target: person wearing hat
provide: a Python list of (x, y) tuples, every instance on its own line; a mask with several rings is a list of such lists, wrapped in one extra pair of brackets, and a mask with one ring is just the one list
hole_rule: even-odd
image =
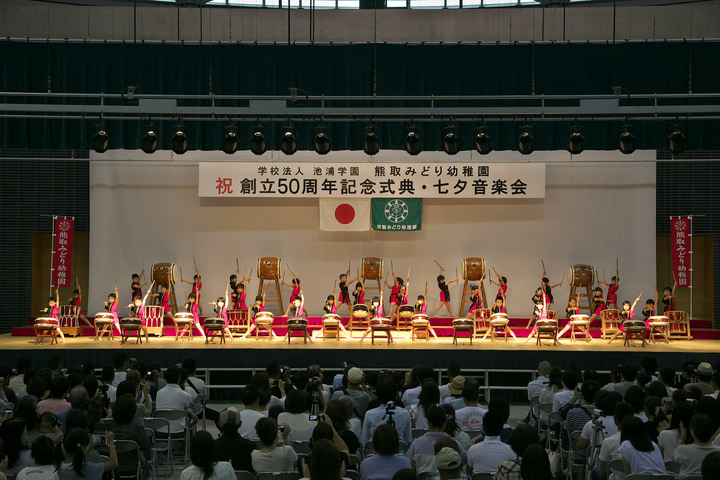
[(345, 396), (349, 396), (352, 400), (354, 404), (353, 416), (362, 420), (364, 416), (370, 401), (370, 396), (367, 389), (364, 372), (359, 367), (353, 367), (348, 370), (346, 377), (346, 381), (341, 389), (337, 389), (332, 395), (331, 400), (338, 400)]
[(463, 479), (461, 455), (454, 449), (450, 447), (443, 447), (435, 456), (434, 458), (441, 480)]
[(227, 461), (231, 463), (235, 469), (240, 470), (254, 471), (252, 467), (251, 452), (256, 449), (255, 442), (242, 438), (239, 433), (239, 429), (242, 424), (241, 415), (237, 408), (230, 407), (219, 413), (218, 425), (220, 425), (220, 435), (215, 441), (215, 445), (216, 461)]
[(449, 384), (450, 396), (443, 400), (443, 404), (448, 404), (452, 405), (454, 409), (462, 408), (464, 405), (462, 398), (462, 393), (465, 383), (465, 376), (459, 375), (453, 378)]
[(703, 395), (709, 395), (715, 392), (711, 384), (711, 381), (713, 373), (712, 366), (707, 362), (701, 362), (695, 370), (697, 382), (688, 384), (684, 387), (686, 390), (692, 387), (696, 387), (699, 388)]

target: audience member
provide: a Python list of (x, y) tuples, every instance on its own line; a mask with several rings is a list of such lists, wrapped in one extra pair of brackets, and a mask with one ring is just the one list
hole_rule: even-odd
[(666, 395), (663, 396), (671, 397), (676, 388), (673, 387), (676, 371), (671, 367), (665, 367), (660, 370), (658, 379), (663, 385), (666, 389)]
[(493, 411), (498, 413), (503, 423), (503, 426), (500, 434), (500, 438), (502, 442), (508, 445), (510, 444), (510, 440), (513, 430), (508, 423), (510, 415), (510, 404), (504, 397), (495, 397), (488, 403), (488, 411)]
[(14, 475), (24, 468), (33, 465), (33, 461), (31, 455), (31, 451), (27, 444), (26, 419), (18, 417), (10, 417), (0, 425), (0, 438), (2, 447), (8, 460), (6, 474), (9, 475)]
[(529, 420), (531, 415), (538, 419), (539, 415), (539, 401), (542, 390), (548, 386), (549, 380), (548, 376), (552, 367), (549, 361), (542, 360), (537, 367), (537, 375), (536, 379), (528, 383), (527, 388), (527, 393), (528, 401), (532, 404), (533, 400), (538, 399), (538, 405), (532, 409), (526, 418), (526, 424)]
[(253, 385), (247, 385), (240, 394), (245, 408), (240, 412), (241, 424), (240, 422), (239, 434), (244, 438), (255, 441), (259, 440), (255, 430), (255, 426), (258, 420), (268, 416), (268, 412), (260, 406), (260, 393), (257, 387)]
[(605, 475), (610, 474), (610, 480), (615, 480), (616, 478), (613, 472), (610, 471), (610, 463), (615, 460), (623, 460), (618, 451), (621, 441), (621, 434), (620, 427), (625, 419), (633, 416), (633, 409), (631, 405), (625, 402), (620, 402), (616, 404), (614, 411), (614, 421), (618, 430), (617, 433), (607, 436), (603, 441), (601, 447), (598, 460), (601, 473)]
[(462, 458), (465, 458), (468, 450), (472, 444), (472, 440), (469, 435), (460, 429), (456, 422), (455, 411), (451, 405), (445, 404), (439, 407), (445, 412), (445, 426), (444, 430), (452, 439), (456, 441), (460, 449)]
[(406, 455), (411, 461), (416, 473), (429, 473), (437, 471), (434, 461), (435, 455), (433, 445), (442, 437), (450, 437), (444, 430), (446, 422), (446, 416), (444, 411), (440, 406), (434, 405), (429, 409), (427, 418), (429, 431), (425, 434), (415, 439), (407, 450)]
[[(599, 433), (599, 438), (596, 439), (598, 446), (605, 440), (604, 439), (618, 432), (618, 427), (615, 422), (613, 416), (615, 407), (621, 399), (618, 393), (601, 390), (595, 395), (595, 407), (602, 412), (597, 421), (603, 426)], [(580, 451), (592, 445), (594, 433), (593, 426), (593, 421), (589, 420), (582, 428), (582, 433), (577, 443), (577, 447)]]
[(553, 404), (554, 396), (563, 388), (561, 377), (562, 375), (562, 370), (557, 367), (552, 367), (549, 372), (547, 385), (541, 391), (539, 397), (540, 404), (547, 403)]
[[(129, 440), (133, 441), (138, 445), (140, 452), (140, 461), (144, 470), (147, 465), (147, 459), (151, 458), (151, 443), (143, 427), (133, 422), (137, 409), (137, 405), (132, 394), (124, 394), (118, 396), (112, 414), (112, 421), (110, 424), (110, 430), (114, 433), (116, 440)], [(134, 452), (125, 452), (118, 455), (118, 473), (125, 475), (131, 475), (135, 473), (137, 465), (137, 459)]]
[(463, 389), (467, 379), (463, 376), (459, 375), (454, 377), (451, 381), (449, 385), (450, 395), (443, 400), (443, 404), (447, 404), (452, 405), (454, 409), (462, 408), (464, 405), (462, 394)]
[(440, 385), (439, 387), (441, 402), (445, 399), (451, 395), (450, 388), (450, 384), (453, 378), (461, 375), (461, 370), (459, 366), (456, 362), (450, 362), (447, 367), (446, 372), (448, 380), (447, 384)]
[[(669, 428), (666, 429), (659, 433), (658, 438), (658, 444), (663, 454), (664, 461), (672, 461), (675, 449), (680, 444), (681, 430), (681, 425), (689, 425), (696, 409), (693, 404), (684, 401), (676, 404), (674, 408)], [(683, 439), (683, 444), (691, 443), (691, 437), (687, 436)]]
[(520, 471), (522, 480), (553, 480), (553, 476), (548, 456), (544, 449), (539, 444), (531, 444), (523, 454)]
[(455, 449), (448, 447), (443, 447), (435, 456), (435, 461), (441, 480), (447, 480), (462, 479), (463, 477), (462, 468), (463, 464), (459, 453)]
[(69, 430), (62, 443), (62, 447), (58, 446), (57, 451), (57, 474), (60, 480), (101, 480), (104, 472), (117, 468), (118, 464), (117, 452), (114, 443), (114, 434), (111, 430), (106, 433), (107, 446), (109, 451), (109, 459), (103, 463), (87, 461), (86, 451), (91, 450), (90, 443), (90, 438), (86, 430), (74, 428)]
[(431, 379), (436, 382), (435, 371), (431, 368), (420, 365), (415, 365), (409, 374), (409, 378), (407, 378), (405, 383), (408, 388), (404, 391), (401, 399), (404, 406), (408, 408), (413, 404), (417, 402), (421, 389), (423, 383), (425, 379)]
[(289, 444), (290, 442), (289, 435), (292, 428), (287, 424), (283, 424), (281, 433), (284, 446), (277, 446), (278, 432), (278, 424), (274, 419), (267, 417), (258, 420), (255, 427), (258, 438), (263, 445), (261, 449), (252, 451), (251, 456), (253, 469), (256, 473), (273, 472), (288, 472), (295, 471), (295, 465), (297, 461), (297, 454)]
[(522, 456), (525, 451), (530, 445), (539, 443), (539, 439), (536, 430), (527, 424), (520, 424), (513, 432), (511, 439), (511, 444), (512, 451), (517, 455), (513, 459), (502, 461), (498, 466), (495, 480), (520, 480)]
[(553, 403), (552, 412), (559, 412), (563, 406), (569, 403), (576, 403), (578, 396), (576, 390), (578, 378), (574, 371), (566, 370), (561, 375), (562, 390), (558, 391), (553, 398)]
[(720, 446), (715, 446), (711, 444), (714, 431), (711, 418), (702, 414), (695, 414), (690, 422), (689, 427), (690, 435), (693, 440), (693, 444), (685, 444), (685, 438), (688, 434), (687, 429), (681, 425), (681, 432), (679, 444), (676, 448), (673, 455), (673, 461), (680, 465), (679, 476), (681, 478), (692, 475), (701, 475), (701, 468), (703, 460), (709, 453), (716, 452), (720, 452)]
[(393, 426), (388, 424), (380, 424), (374, 432), (372, 443), (374, 455), (366, 457), (362, 462), (360, 466), (360, 480), (390, 480), (396, 472), (402, 469), (406, 469), (411, 468), (411, 460), (405, 456), (398, 455), (399, 447), (399, 437), (397, 432)]
[(362, 370), (356, 367), (351, 367), (344, 377), (347, 383), (343, 383), (342, 388), (336, 389), (332, 395), (331, 400), (337, 400), (347, 395), (353, 402), (353, 415), (361, 420), (364, 416), (370, 401), (370, 396), (365, 381), (365, 376)]
[(662, 455), (658, 446), (651, 441), (643, 425), (642, 420), (636, 417), (625, 418), (621, 426), (621, 443), (618, 451), (622, 457), (626, 475), (633, 474), (665, 474), (666, 470)]
[(291, 428), (291, 432), (289, 437), (291, 441), (308, 441), (312, 436), (313, 430), (317, 424), (317, 420), (309, 420), (309, 394), (303, 390), (292, 390), (287, 395), (285, 401), (285, 411), (279, 415), (277, 420), (279, 424), (288, 424)]
[(696, 382), (689, 383), (684, 386), (688, 389), (695, 387), (699, 388), (703, 396), (704, 395), (709, 395), (714, 393), (711, 383), (713, 372), (712, 366), (707, 362), (701, 362), (695, 370)]
[(434, 380), (430, 379), (426, 379), (423, 383), (418, 399), (418, 403), (407, 407), (411, 415), (415, 420), (415, 428), (424, 429), (428, 429), (428, 423), (426, 417), (427, 413), (431, 407), (440, 404), (440, 395), (438, 387)]
[(303, 464), (303, 477), (312, 480), (341, 480), (345, 473), (345, 463), (341, 458), (340, 453), (332, 441), (323, 438), (313, 442), (309, 465), (306, 463)]
[(516, 456), (510, 446), (501, 441), (500, 434), (503, 428), (503, 419), (500, 413), (490, 409), (483, 419), (483, 429), (485, 433), (484, 440), (471, 446), (467, 454), (468, 473), (491, 473), (497, 471), (499, 464), (504, 461), (513, 459)]
[(370, 441), (375, 430), (380, 425), (386, 423), (392, 418), (400, 439), (406, 446), (412, 444), (411, 422), (410, 415), (406, 409), (395, 406), (394, 402), (397, 394), (397, 389), (396, 384), (388, 379), (384, 378), (378, 380), (377, 393), (381, 405), (367, 411), (362, 426), (361, 445), (365, 445)]
[(350, 454), (355, 454), (361, 446), (358, 438), (354, 432), (350, 429), (350, 420), (346, 400), (351, 403), (353, 401), (346, 396), (339, 399), (331, 400), (326, 406), (325, 413), (326, 417), (331, 423), (334, 429), (347, 446)]
[[(180, 387), (180, 371), (177, 367), (173, 366), (166, 370), (164, 377), (167, 382), (166, 386), (158, 390), (156, 397), (156, 410), (173, 410), (188, 411), (189, 414), (194, 415), (190, 409), (191, 399), (190, 395)], [(183, 432), (186, 426), (186, 422), (185, 417), (175, 420), (169, 420), (170, 428), (170, 433), (179, 433)]]
[(215, 441), (215, 461), (229, 461), (235, 470), (244, 470), (253, 472), (251, 454), (256, 448), (255, 442), (249, 440), (241, 437), (238, 430), (242, 422), (240, 413), (235, 407), (231, 407), (219, 413), (220, 435)]
[(487, 409), (481, 407), (478, 402), (479, 396), (479, 392), (478, 385), (476, 380), (466, 380), (463, 390), (462, 395), (464, 406), (456, 410), (455, 417), (458, 427), (462, 430), (481, 430), (483, 417), (487, 413)]
[(710, 452), (704, 459), (701, 468), (702, 480), (717, 480), (720, 476), (720, 452)]
[(57, 479), (55, 472), (56, 468), (54, 462), (54, 443), (50, 438), (44, 437), (39, 437), (36, 441), (32, 443), (31, 450), (31, 456), (34, 461), (34, 465), (26, 467), (19, 471), (15, 480), (40, 480)]
[(605, 385), (604, 389), (617, 392), (624, 397), (625, 393), (630, 387), (634, 386), (638, 371), (637, 365), (628, 363), (623, 365), (620, 370), (621, 378), (619, 383), (612, 383)]
[(192, 438), (190, 445), (190, 459), (193, 465), (188, 467), (183, 470), (180, 476), (180, 480), (235, 480), (236, 478), (233, 466), (229, 462), (223, 461), (216, 462), (215, 443), (210, 433), (206, 431), (198, 431)]

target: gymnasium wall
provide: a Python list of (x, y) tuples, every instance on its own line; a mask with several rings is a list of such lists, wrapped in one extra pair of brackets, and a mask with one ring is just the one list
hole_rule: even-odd
[[(226, 154), (211, 152), (189, 152), (180, 158), (162, 150), (150, 157), (139, 151), (115, 150), (102, 155), (90, 153), (90, 275), (87, 309), (90, 314), (102, 310), (102, 304), (117, 278), (122, 306), (130, 301), (130, 275), (140, 270), (143, 259), (149, 277), (151, 263), (173, 262), (179, 265), (186, 280), (193, 276), (193, 256), (203, 277), (203, 305), (222, 294), (229, 276), (235, 269), (235, 257), (239, 257), (240, 269), (255, 267), (260, 256), (276, 256), (289, 263), (302, 282), (310, 315), (319, 315), (326, 295), (332, 292), (333, 282), (351, 261), (353, 275), (363, 256), (384, 257), (386, 273), (392, 259), (397, 275), (405, 276), (411, 266), (411, 299), (423, 292), (428, 281), (428, 305), (432, 312), (438, 303), (436, 259), (445, 267), (451, 280), (464, 257), (481, 256), (509, 280), (508, 305), (511, 316), (528, 317), (532, 308), (530, 299), (537, 284), (543, 258), (552, 282), (557, 283), (570, 264), (594, 264), (601, 278), (604, 267), (609, 282), (619, 258), (621, 279), (620, 300), (635, 298), (643, 288), (647, 297), (655, 286), (655, 151), (639, 151), (628, 157), (616, 152), (587, 151), (569, 161), (567, 152), (534, 152), (532, 162), (546, 161), (546, 196), (544, 200), (466, 200), (424, 199), (421, 232), (320, 232), (318, 199), (287, 199), (198, 198), (198, 161), (228, 161)], [(516, 152), (494, 152), (482, 161), (495, 162), (528, 161)], [(556, 308), (563, 311), (569, 290), (566, 282), (554, 290)], [(333, 156), (356, 161), (370, 161), (363, 152), (332, 153), (323, 161), (333, 161)], [(383, 161), (406, 162), (410, 159), (403, 151), (383, 151)], [(445, 153), (423, 152), (417, 161), (439, 161), (447, 159)], [(315, 152), (297, 152), (292, 161), (317, 160)], [(451, 285), (452, 303), (457, 311), (462, 287)], [(248, 152), (237, 152), (231, 161), (258, 161)], [(247, 296), (256, 295), (258, 286), (255, 268)], [(461, 152), (453, 161), (479, 161), (468, 152)], [(190, 285), (178, 288), (178, 303), (184, 303)], [(497, 291), (486, 283), (489, 298)], [(283, 288), (285, 305), (291, 289)], [(265, 158), (269, 163), (277, 153), (267, 153)]]

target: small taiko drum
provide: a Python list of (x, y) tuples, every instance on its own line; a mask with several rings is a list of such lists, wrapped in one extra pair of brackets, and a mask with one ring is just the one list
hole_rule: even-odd
[(381, 279), (384, 277), (383, 268), (383, 259), (376, 257), (362, 257), (362, 266), (363, 278), (372, 280)]
[(462, 273), (463, 279), (471, 281), (479, 281), (484, 277), (486, 269), (486, 263), (484, 258), (471, 257), (469, 258), (464, 258), (462, 266)]
[(121, 329), (135, 330), (142, 326), (142, 319), (135, 317), (125, 317), (120, 320), (120, 325)]
[(298, 326), (307, 325), (308, 322), (306, 318), (300, 317), (290, 317), (292, 318), (288, 318), (287, 323), (289, 325), (293, 325)]
[(429, 323), (429, 318), (427, 314), (421, 313), (416, 313), (414, 314), (413, 314), (411, 319), (413, 327), (414, 326), (421, 326), (428, 325)]
[(580, 326), (587, 326), (589, 323), (589, 316), (584, 314), (574, 314), (576, 315), (571, 315), (570, 320), (573, 324), (573, 325)]
[(558, 321), (555, 319), (546, 318), (542, 319), (538, 319), (537, 324), (537, 330), (540, 332), (551, 332), (557, 330), (558, 326)]
[(654, 327), (667, 326), (669, 322), (669, 318), (666, 316), (651, 316), (648, 320), (648, 324), (652, 327)]
[(474, 323), (471, 319), (463, 318), (457, 318), (453, 320), (453, 327), (456, 328), (461, 327), (470, 328), (474, 327)]
[(352, 315), (355, 317), (367, 317), (369, 311), (367, 306), (363, 304), (355, 304), (357, 305), (353, 305)]
[(584, 265), (579, 264), (575, 265), (571, 265), (568, 270), (568, 283), (570, 286), (581, 287), (585, 287), (595, 283), (595, 271), (593, 267), (589, 265)]
[(274, 319), (274, 316), (272, 312), (265, 311), (261, 311), (256, 314), (255, 318), (255, 322), (261, 324), (272, 324)]
[(625, 332), (634, 333), (639, 333), (645, 330), (645, 325), (644, 321), (640, 320), (628, 320), (623, 323), (623, 328)]
[(257, 277), (265, 280), (270, 279), (275, 279), (280, 278), (281, 274), (281, 269), (282, 261), (280, 258), (272, 257), (262, 257), (258, 259), (257, 272)]
[(371, 327), (374, 329), (389, 329), (391, 326), (391, 319), (387, 318), (373, 318), (371, 321)]
[(328, 314), (323, 315), (322, 320), (324, 325), (337, 325), (341, 322), (341, 317), (337, 314), (332, 313), (328, 313)]
[(206, 318), (204, 322), (204, 327), (208, 330), (222, 330), (225, 326), (225, 319), (218, 317), (212, 317), (210, 318)]
[(616, 309), (606, 309), (601, 312), (601, 317), (603, 321), (616, 323), (619, 322), (620, 318), (620, 311)]
[(152, 265), (152, 280), (158, 285), (171, 284), (175, 284), (178, 277), (177, 266), (173, 263), (160, 263)]
[(174, 315), (174, 317), (176, 322), (180, 324), (181, 323), (193, 323), (194, 321), (194, 317), (192, 313), (190, 312), (179, 312)]
[(414, 306), (410, 305), (401, 305), (398, 310), (399, 317), (405, 319), (413, 317), (414, 313)]
[(491, 314), (491, 309), (487, 308), (479, 308), (481, 309), (476, 309), (473, 311), (473, 315), (474, 319), (479, 320), (486, 320), (490, 318)]
[(58, 325), (58, 320), (52, 317), (37, 317), (34, 322), (34, 326), (41, 327), (57, 327)]
[(490, 320), (490, 324), (493, 326), (500, 326), (507, 325), (509, 322), (509, 316), (505, 313), (495, 313), (491, 315)]
[(94, 320), (95, 318), (95, 324), (106, 324), (113, 323), (114, 321), (114, 317), (112, 313), (106, 312), (100, 312), (95, 315)]

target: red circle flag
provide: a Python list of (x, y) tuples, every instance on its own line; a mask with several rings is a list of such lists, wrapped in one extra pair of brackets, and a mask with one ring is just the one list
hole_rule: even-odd
[(355, 218), (355, 210), (353, 206), (349, 204), (344, 203), (337, 206), (335, 210), (335, 219), (341, 224), (346, 225), (351, 223)]

